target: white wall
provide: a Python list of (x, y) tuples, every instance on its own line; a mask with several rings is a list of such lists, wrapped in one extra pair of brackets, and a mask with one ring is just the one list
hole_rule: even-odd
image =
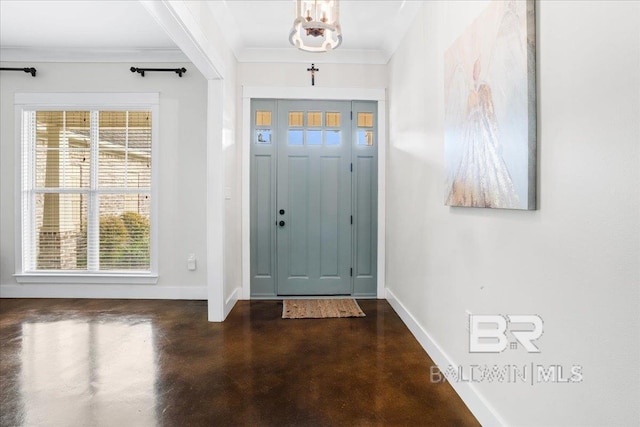
[[(1, 132), (0, 157), (1, 174), (0, 193), (1, 198), (0, 223), (0, 280), (2, 296), (69, 296), (175, 298), (206, 298), (206, 271), (207, 273), (205, 227), (206, 200), (204, 196), (206, 189), (206, 128), (207, 82), (192, 64), (144, 64), (149, 67), (185, 67), (188, 71), (181, 78), (171, 73), (147, 73), (145, 77), (130, 72), (131, 63), (32, 63), (38, 70), (36, 79), (25, 73), (2, 72), (0, 83)], [(18, 285), (14, 279), (14, 235), (15, 147), (14, 96), (15, 92), (160, 92), (160, 141), (158, 155), (154, 157), (154, 167), (159, 168), (159, 279), (157, 285), (133, 285), (125, 286), (103, 285), (46, 286), (40, 285)], [(198, 259), (197, 271), (187, 271), (186, 257), (190, 253), (195, 253)], [(3, 66), (23, 66), (3, 62)]]
[[(244, 86), (283, 87), (311, 87), (311, 76), (307, 69), (311, 67), (311, 63), (307, 64), (299, 63), (239, 63), (237, 72), (238, 76), (237, 83), (240, 87)], [(315, 74), (315, 87), (319, 88), (330, 87), (353, 88), (387, 88), (387, 65), (347, 64), (328, 64), (316, 63), (315, 67), (319, 69)]]
[[(612, 426), (637, 425), (640, 419), (640, 314), (640, 194), (640, 3), (636, 1), (537, 1), (538, 79), (538, 210), (532, 212), (444, 207), (443, 132), (443, 53), (487, 2), (446, 2), (427, 2), (389, 65), (389, 144), (387, 191), (387, 285), (395, 304), (414, 325), (414, 330), (436, 350), (435, 359), (467, 367), (474, 364), (503, 365), (511, 364), (582, 365), (583, 382), (571, 384), (476, 383), (475, 387), (495, 416), (476, 411), (484, 422), (502, 421), (511, 426)], [(481, 355), (468, 353), (467, 309), (476, 314), (538, 314), (544, 319), (544, 334), (538, 342), (541, 353), (533, 355), (520, 350)], [(458, 383), (458, 388), (474, 406), (473, 387)]]

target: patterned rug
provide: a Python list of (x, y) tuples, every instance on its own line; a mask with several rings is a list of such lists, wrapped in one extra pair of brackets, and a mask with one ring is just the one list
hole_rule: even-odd
[(360, 308), (355, 299), (292, 299), (283, 301), (283, 308), (282, 319), (323, 318), (365, 317), (364, 313)]

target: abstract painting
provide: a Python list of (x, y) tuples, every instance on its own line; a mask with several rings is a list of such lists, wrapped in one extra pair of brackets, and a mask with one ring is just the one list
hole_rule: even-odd
[(535, 53), (535, 0), (494, 0), (486, 7), (445, 52), (444, 62), (445, 66), (445, 204), (449, 206), (478, 207), (531, 210), (536, 208), (536, 122)]

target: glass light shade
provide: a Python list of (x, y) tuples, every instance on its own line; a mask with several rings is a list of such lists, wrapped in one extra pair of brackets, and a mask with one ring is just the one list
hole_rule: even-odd
[(342, 38), (341, 29), (339, 21), (339, 11), (338, 0), (296, 0), (295, 17), (289, 38), (291, 44), (296, 47), (302, 50), (312, 52), (325, 52), (337, 48), (342, 42)]

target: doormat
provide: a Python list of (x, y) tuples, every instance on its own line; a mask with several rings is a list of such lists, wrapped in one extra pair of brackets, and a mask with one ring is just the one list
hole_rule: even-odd
[(366, 317), (365, 313), (361, 310), (355, 299), (292, 299), (283, 301), (283, 310), (282, 319), (327, 318)]

